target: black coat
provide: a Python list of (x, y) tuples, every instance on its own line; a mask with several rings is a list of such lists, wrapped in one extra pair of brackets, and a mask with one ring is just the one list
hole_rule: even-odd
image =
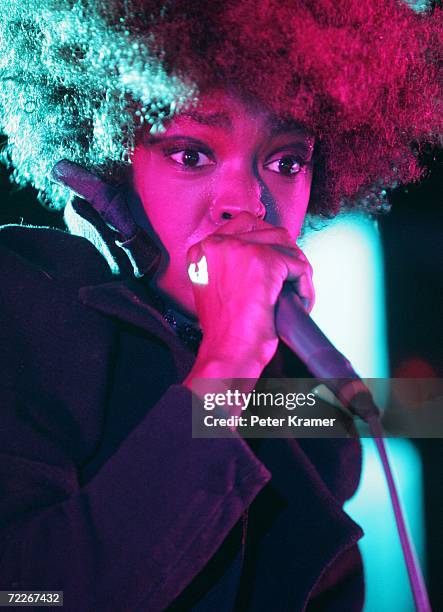
[(309, 604), (309, 610), (361, 610), (363, 591), (361, 565), (356, 546), (362, 530), (342, 511), (342, 503), (354, 493), (360, 474), (360, 447), (353, 440), (267, 440), (249, 444), (237, 436), (227, 439), (193, 439), (191, 435), (191, 392), (180, 384), (191, 368), (195, 358), (150, 303), (150, 294), (139, 281), (113, 277), (104, 259), (88, 241), (54, 229), (7, 226), (0, 231), (1, 276), (0, 433), (0, 590), (64, 590), (64, 609), (77, 612), (183, 610), (303, 610)]

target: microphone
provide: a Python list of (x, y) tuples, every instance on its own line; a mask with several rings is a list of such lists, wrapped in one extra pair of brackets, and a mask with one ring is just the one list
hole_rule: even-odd
[(370, 391), (361, 380), (346, 357), (338, 351), (311, 318), (305, 309), (299, 296), (285, 283), (277, 303), (275, 317), (276, 329), (280, 338), (305, 364), (314, 377), (319, 378), (337, 397), (345, 407), (365, 421), (379, 416), (379, 411), (372, 398)]
[(305, 364), (313, 375), (321, 380), (338, 398), (347, 409), (367, 422), (379, 453), (392, 503), (400, 541), (405, 560), (414, 601), (418, 612), (431, 612), (428, 594), (419, 563), (417, 559), (413, 543), (410, 538), (392, 473), (383, 438), (384, 434), (379, 418), (379, 411), (373, 400), (370, 392), (357, 375), (349, 361), (338, 351), (309, 316), (298, 295), (285, 283), (276, 306), (275, 317), (276, 330), (279, 336)]

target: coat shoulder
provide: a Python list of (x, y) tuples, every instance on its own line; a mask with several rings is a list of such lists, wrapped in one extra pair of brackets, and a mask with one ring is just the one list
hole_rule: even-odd
[(0, 401), (2, 418), (11, 418), (10, 452), (14, 455), (16, 439), (20, 440), (22, 428), (28, 429), (38, 422), (37, 430), (43, 432), (33, 448), (37, 456), (45, 456), (45, 447), (64, 449), (76, 463), (80, 463), (93, 452), (102, 430), (114, 344), (115, 329), (110, 319), (83, 305), (78, 296), (80, 287), (105, 283), (113, 277), (103, 257), (88, 241), (59, 230), (42, 227), (10, 226), (0, 227), (0, 341), (2, 348), (0, 355)]
[(111, 281), (114, 277), (105, 259), (92, 243), (85, 239), (62, 230), (51, 228), (11, 224), (0, 226), (0, 252), (2, 275), (10, 275), (18, 280), (17, 276), (25, 268), (43, 272), (62, 283), (79, 287), (85, 285)]

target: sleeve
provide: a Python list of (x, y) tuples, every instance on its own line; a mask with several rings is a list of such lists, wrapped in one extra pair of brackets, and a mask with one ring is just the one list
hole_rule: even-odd
[(10, 390), (4, 389), (1, 394), (2, 412), (5, 418), (0, 426), (0, 438), (14, 437), (14, 445), (1, 443), (0, 449), (15, 449), (0, 455), (0, 589), (20, 590), (64, 590), (64, 610), (163, 610), (205, 565), (257, 494), (270, 479), (270, 475), (242, 439), (234, 435), (225, 439), (193, 439), (191, 433), (191, 391), (180, 385), (172, 385), (88, 484), (82, 488), (78, 483), (77, 468), (48, 432), (22, 418), (24, 411), (20, 398)]

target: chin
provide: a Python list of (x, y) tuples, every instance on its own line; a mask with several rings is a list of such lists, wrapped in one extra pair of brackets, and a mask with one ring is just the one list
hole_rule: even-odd
[(156, 274), (153, 280), (153, 284), (165, 297), (171, 301), (171, 305), (182, 312), (186, 316), (194, 320), (198, 320), (191, 281), (187, 275), (187, 271), (185, 277), (181, 274), (182, 270), (172, 269), (169, 267)]
[(192, 294), (191, 296), (187, 296), (184, 300), (180, 300), (178, 303), (181, 309), (185, 315), (194, 320), (198, 322), (198, 318), (197, 314), (194, 299)]

